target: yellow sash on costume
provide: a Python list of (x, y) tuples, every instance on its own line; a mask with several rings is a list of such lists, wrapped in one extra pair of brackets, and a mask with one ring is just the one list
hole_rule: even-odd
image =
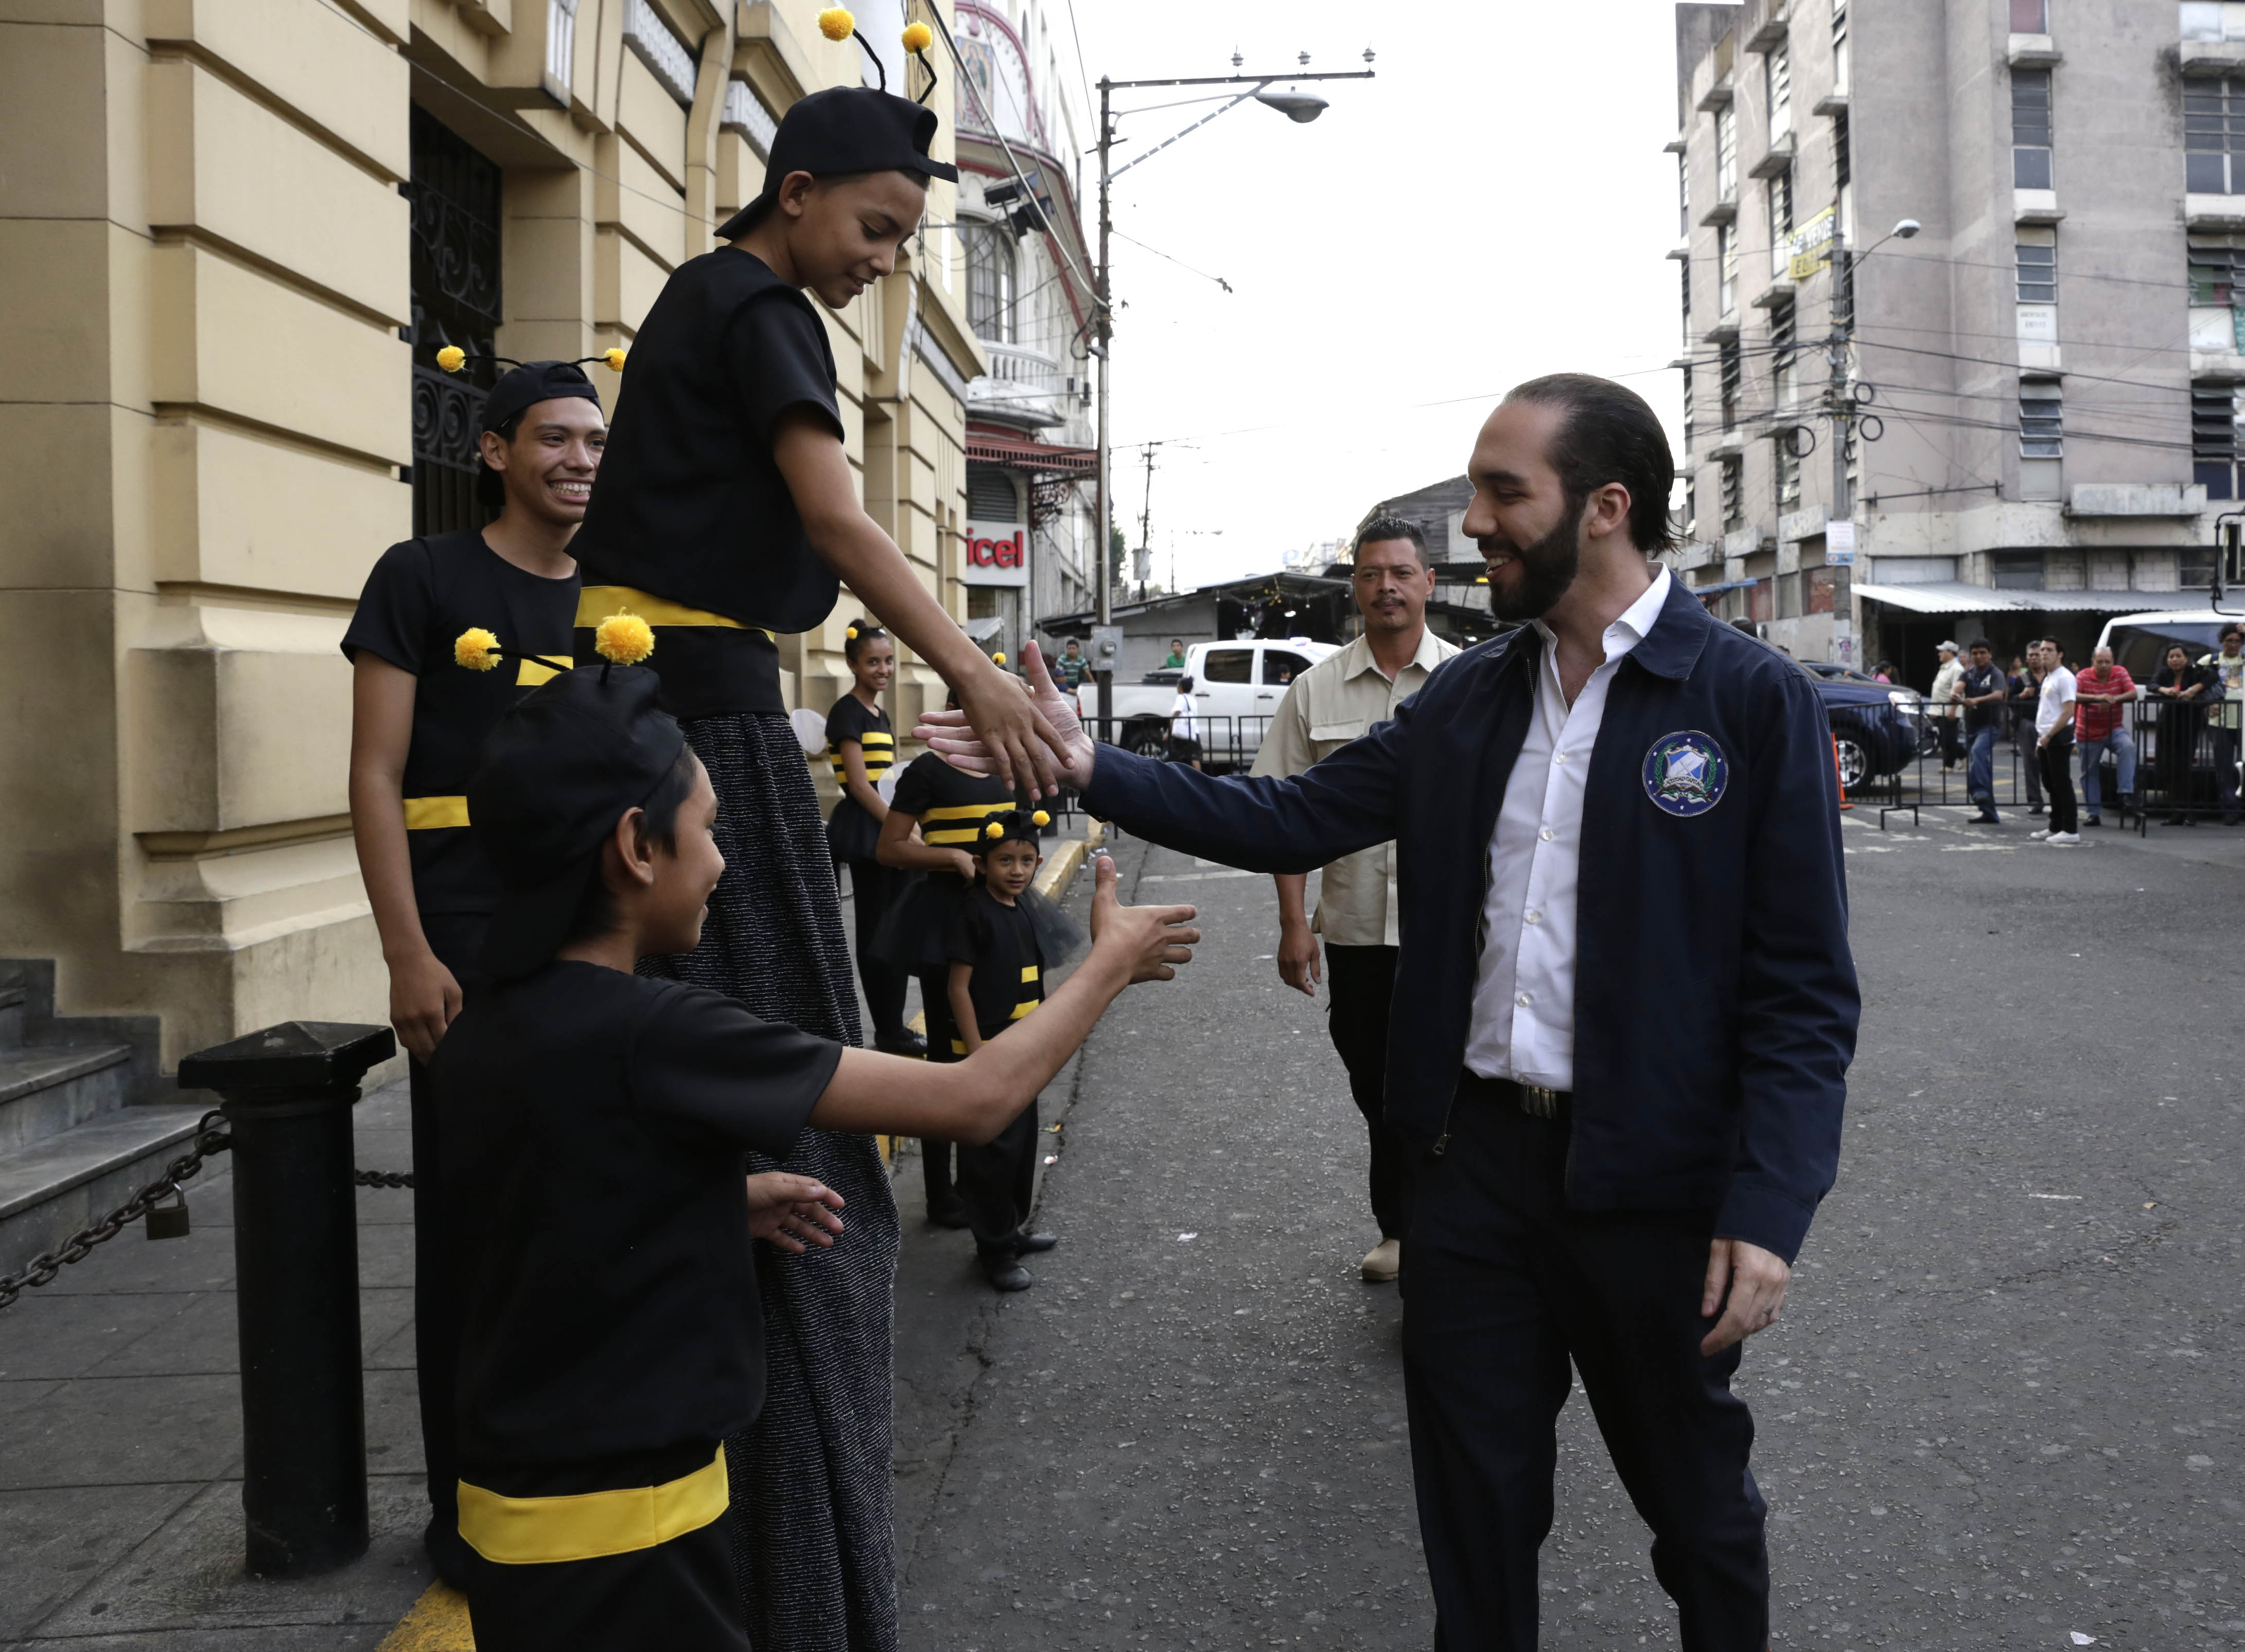
[(510, 1498), (462, 1481), (458, 1484), (458, 1525), (460, 1536), (485, 1560), (509, 1565), (580, 1561), (647, 1549), (706, 1527), (726, 1513), (729, 1484), (722, 1446), (711, 1465), (663, 1485), (554, 1497)]

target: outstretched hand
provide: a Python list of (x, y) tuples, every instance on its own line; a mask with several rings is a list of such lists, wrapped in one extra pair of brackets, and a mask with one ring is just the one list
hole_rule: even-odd
[(1095, 887), (1091, 915), (1094, 949), (1129, 961), (1131, 984), (1175, 978), (1175, 966), (1189, 962), (1202, 935), (1197, 928), (1185, 927), (1197, 915), (1197, 909), (1189, 905), (1162, 907), (1122, 906), (1117, 895), (1117, 874), (1112, 859), (1102, 854), (1095, 861)]
[(837, 1213), (844, 1207), (843, 1197), (811, 1178), (790, 1173), (768, 1172), (745, 1177), (750, 1236), (790, 1254), (804, 1254), (810, 1244), (829, 1249), (845, 1226)]
[[(1022, 653), (1029, 694), (1027, 701), (1014, 703), (1040, 737), (1034, 755), (1048, 765), (1035, 772), (1046, 790), (1056, 790), (1051, 762), (1058, 758), (1058, 778), (1080, 789), (1089, 783), (1094, 761), (1094, 743), (1084, 729), (1073, 701), (1055, 686), (1038, 645), (1031, 641)], [(961, 710), (927, 712), (915, 727), (914, 736), (967, 772), (986, 775), (994, 773), (1012, 785), (1028, 766), (1012, 767), (1002, 746), (987, 732), (999, 720), (992, 714), (989, 724), (977, 702), (961, 690)]]

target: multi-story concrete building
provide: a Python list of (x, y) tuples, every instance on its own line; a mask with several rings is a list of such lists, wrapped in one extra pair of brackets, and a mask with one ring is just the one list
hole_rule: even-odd
[[(433, 370), (441, 343), (573, 359), (629, 342), (668, 274), (759, 187), (776, 120), (799, 95), (870, 75), (858, 46), (822, 38), (814, 0), (0, 0), (0, 273), (14, 343), (0, 358), (0, 420), (17, 464), (17, 503), (0, 524), (0, 957), (51, 960), (64, 1013), (155, 1018), (166, 1067), (181, 1053), (286, 1019), (386, 1019), (386, 978), (349, 839), (345, 785), (351, 674), (336, 647), (369, 566), (390, 541), (470, 521), (477, 385)], [(964, 386), (988, 371), (966, 321), (967, 278), (957, 237), (931, 228), (897, 274), (830, 318), (849, 447), (871, 510), (962, 618), (957, 549), (966, 518)], [(822, 710), (848, 680), (840, 659), (847, 613), (782, 647), (795, 702)], [(869, 0), (858, 16), (905, 92), (924, 84), (899, 44), (908, 0)], [(933, 678), (907, 661), (895, 709), (908, 728)], [(933, 95), (949, 156), (957, 76), (945, 71)], [(611, 405), (630, 400), (628, 370), (595, 375)], [(954, 220), (954, 190), (934, 186), (929, 224)]]
[(1685, 346), (1686, 545), (1675, 565), (1712, 605), (1804, 657), (1894, 661), (1908, 680), (1930, 680), (1937, 640), (1986, 636), (2006, 659), (2033, 635), (2056, 633), (2079, 658), (2109, 614), (2202, 604), (2215, 515), (2239, 498), (2238, 386), (2245, 378), (2234, 274), (2245, 239), (2245, 5), (2187, 3), (2109, 6), (2072, 0), (1748, 0), (1678, 6), (1679, 261)]
[(967, 316), (990, 369), (967, 386), (968, 525), (961, 559), (969, 633), (1014, 659), (1041, 619), (1083, 609), (1095, 597), (1096, 542), (1093, 498), (1097, 465), (1090, 419), (1092, 372), (1085, 348), (1090, 309), (1089, 257), (1081, 220), (1082, 138), (1086, 118), (1075, 91), (1082, 80), (1065, 16), (1049, 17), (1041, 0), (957, 0), (954, 39), (970, 71), (959, 95), (960, 234), (964, 253)]

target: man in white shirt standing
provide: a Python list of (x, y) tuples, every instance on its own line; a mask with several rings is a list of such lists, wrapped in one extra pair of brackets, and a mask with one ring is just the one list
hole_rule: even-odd
[(2036, 711), (2038, 759), (2049, 805), (2049, 826), (2030, 834), (2033, 839), (2060, 846), (2079, 845), (2077, 803), (2071, 769), (2074, 737), (2077, 690), (2075, 675), (2063, 665), (2063, 651), (2053, 639), (2043, 639), (2034, 645), (2036, 660), (2044, 672)]
[[(1322, 869), (1319, 904), (1313, 918), (1305, 914), (1306, 874), (1280, 874), (1275, 878), (1281, 920), (1277, 968), (1285, 984), (1313, 998), (1320, 978), (1319, 935), (1329, 974), (1328, 1030), (1370, 1136), (1369, 1199), (1381, 1240), (1361, 1262), (1361, 1276), (1374, 1283), (1397, 1278), (1409, 1209), (1409, 1149), (1382, 1118), (1389, 1017), (1399, 942), (1395, 850), (1392, 842), (1352, 854)], [(1434, 668), (1459, 651), (1428, 630), (1424, 617), (1435, 582), (1420, 529), (1401, 518), (1377, 514), (1359, 527), (1353, 552), (1352, 595), (1364, 623), (1361, 635), (1291, 684), (1252, 765), (1254, 775), (1294, 776), (1394, 714), (1396, 707), (1421, 688)]]

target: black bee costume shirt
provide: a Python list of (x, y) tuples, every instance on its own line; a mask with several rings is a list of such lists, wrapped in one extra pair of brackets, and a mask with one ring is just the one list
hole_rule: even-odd
[(540, 654), (568, 665), (580, 591), (579, 578), (547, 579), (523, 571), (491, 549), (478, 531), (463, 530), (392, 545), (372, 569), (341, 648), (355, 662), (361, 648), (419, 679), (403, 790), (417, 906), (424, 913), (489, 913), (498, 903), (499, 883), (470, 832), (465, 794), (485, 737), (500, 715), (527, 690), (554, 674), (534, 660), (507, 658), (489, 672), (468, 670), (454, 663), (454, 641), (471, 626), (491, 630), (507, 650)]
[(977, 841), (989, 816), (1017, 807), (1014, 796), (996, 776), (975, 776), (955, 768), (933, 751), (915, 758), (899, 780), (891, 807), (918, 819), (923, 842), (936, 848), (969, 848)]
[(960, 904), (952, 917), (945, 948), (951, 962), (972, 965), (969, 993), (981, 1039), (995, 1038), (1014, 1022), (1033, 1012), (1044, 999), (1043, 959), (1028, 913), (1020, 904), (1007, 905), (980, 884)]
[(836, 702), (826, 721), (827, 755), (837, 786), (844, 789), (828, 821), (828, 837), (834, 857), (838, 862), (863, 863), (873, 860), (880, 826), (847, 790), (847, 772), (841, 748), (852, 741), (859, 746), (868, 782), (877, 788), (893, 765), (895, 742), (891, 719), (884, 708), (868, 708), (852, 694), (845, 694)]

